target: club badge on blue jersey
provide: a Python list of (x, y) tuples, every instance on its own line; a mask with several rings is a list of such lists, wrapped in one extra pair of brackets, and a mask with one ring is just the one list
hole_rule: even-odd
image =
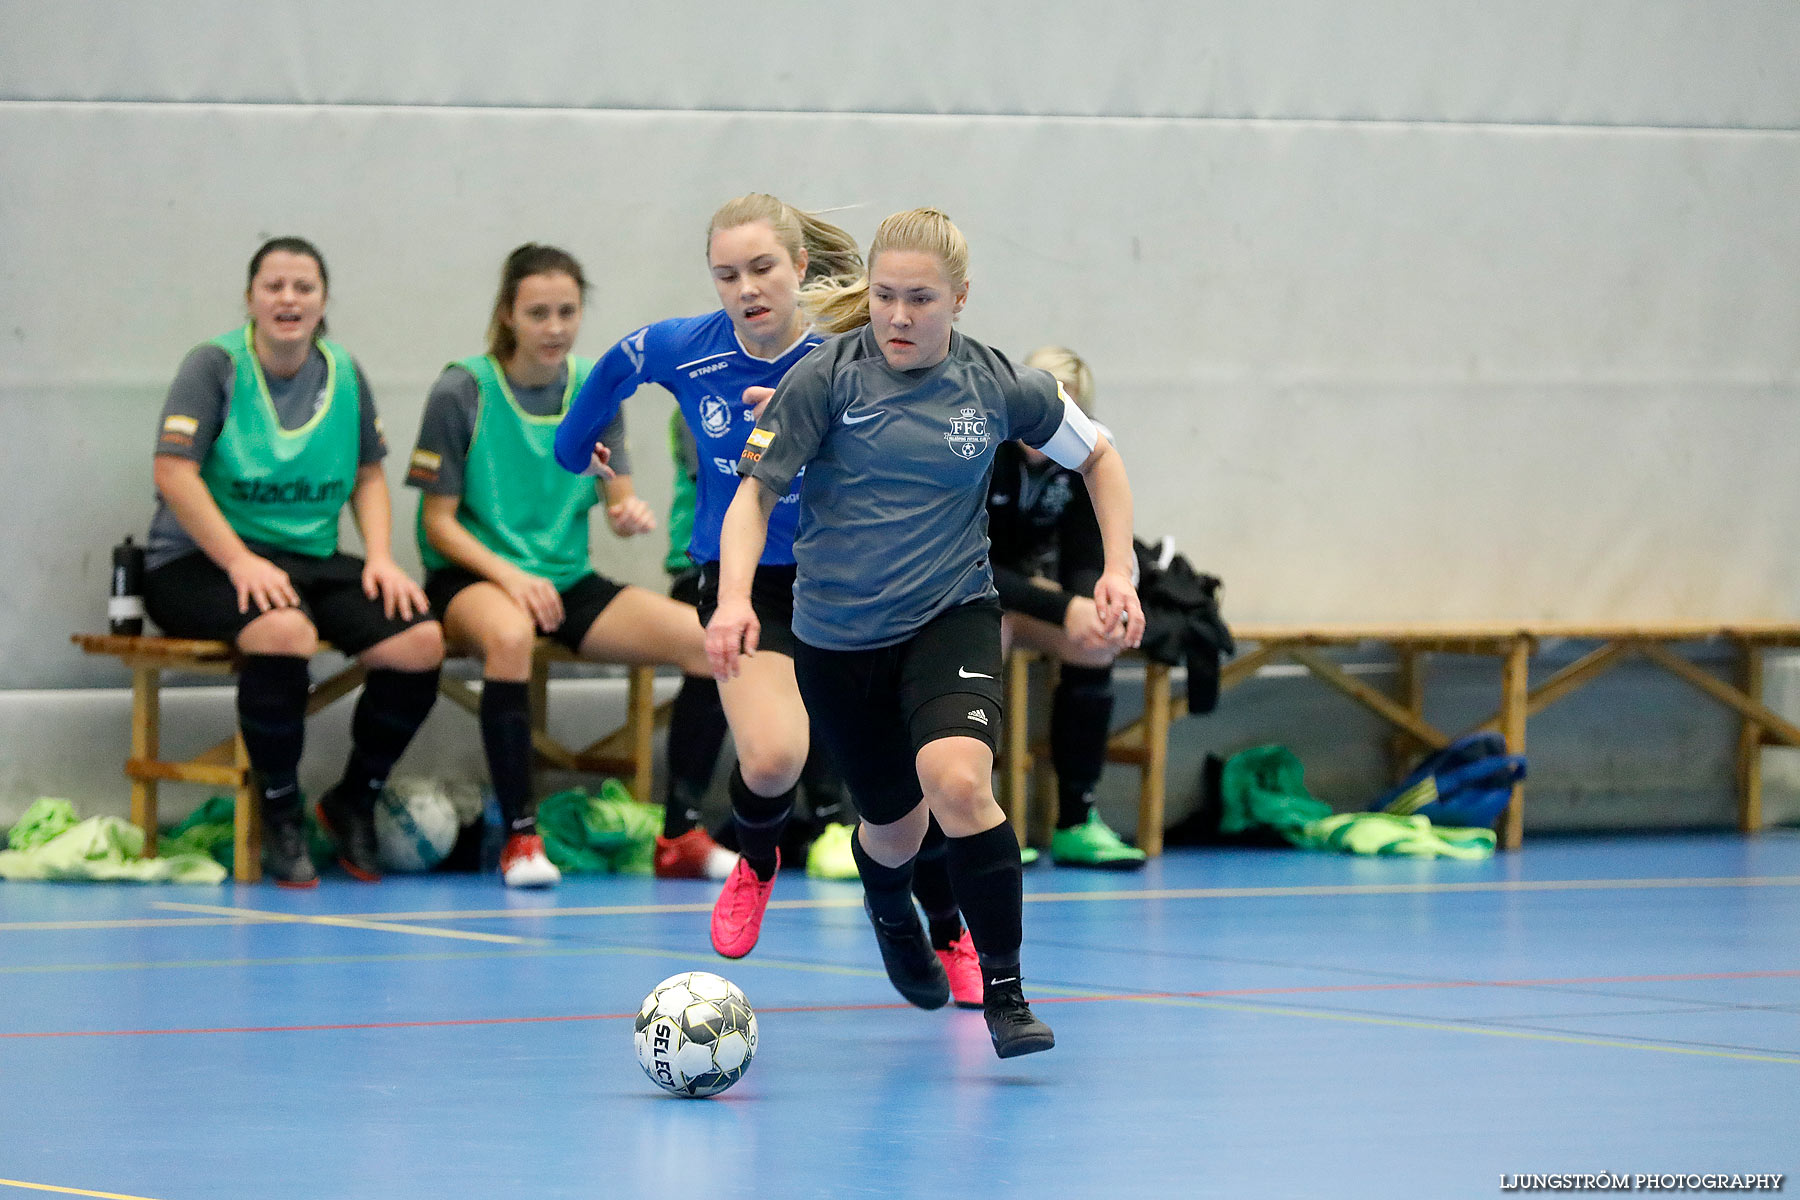
[(733, 415), (729, 404), (716, 396), (708, 395), (699, 402), (699, 409), (702, 425), (706, 433), (714, 437), (723, 437), (728, 433), (732, 425)]

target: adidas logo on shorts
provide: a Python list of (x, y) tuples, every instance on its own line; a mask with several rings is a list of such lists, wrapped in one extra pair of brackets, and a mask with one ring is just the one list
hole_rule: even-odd
[(969, 711), (966, 715), (968, 719), (972, 720), (986, 726), (990, 723), (984, 711), (980, 709), (975, 709)]

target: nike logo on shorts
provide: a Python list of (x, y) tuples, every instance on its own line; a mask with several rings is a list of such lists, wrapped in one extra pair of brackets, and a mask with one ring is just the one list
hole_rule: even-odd
[(885, 410), (878, 410), (854, 417), (847, 409), (842, 416), (842, 422), (846, 425), (852, 425), (862, 423), (884, 414)]
[(977, 678), (994, 679), (992, 675), (983, 673), (967, 671), (966, 668), (959, 666), (958, 673), (960, 678), (967, 679)]

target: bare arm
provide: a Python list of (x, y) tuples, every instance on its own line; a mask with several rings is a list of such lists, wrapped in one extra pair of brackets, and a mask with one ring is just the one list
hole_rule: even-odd
[(365, 552), (365, 565), (362, 576), (363, 591), (372, 599), (380, 598), (387, 616), (409, 617), (429, 611), (429, 604), (417, 582), (404, 572), (393, 559), (391, 547), (391, 501), (382, 465), (377, 462), (359, 465), (350, 502)]
[(186, 533), (215, 564), (225, 571), (235, 587), (240, 612), (248, 612), (253, 602), (259, 611), (298, 605), (299, 598), (285, 571), (250, 549), (228, 522), (200, 475), (200, 463), (172, 455), (158, 454), (153, 461), (153, 477), (156, 488)]
[(497, 585), (543, 630), (550, 631), (560, 627), (564, 615), (560, 597), (551, 581), (522, 570), (485, 546), (456, 519), (461, 497), (456, 495), (425, 493), (422, 498), (422, 521), (426, 538), (431, 547), (452, 563)]
[(606, 508), (607, 520), (615, 535), (624, 538), (653, 531), (657, 524), (655, 516), (646, 502), (636, 493), (634, 481), (629, 474), (614, 474), (607, 477), (601, 487)]
[(1080, 469), (1092, 500), (1103, 541), (1105, 565), (1093, 597), (1101, 620), (1109, 631), (1122, 620), (1125, 643), (1129, 648), (1141, 644), (1145, 621), (1132, 579), (1135, 557), (1132, 541), (1133, 501), (1123, 462), (1108, 438), (1102, 436)]
[(769, 519), (779, 498), (751, 476), (741, 479), (738, 490), (722, 521), (718, 608), (707, 628), (707, 652), (717, 678), (728, 679), (737, 675), (739, 654), (755, 654), (761, 629), (750, 603), (752, 581), (765, 545)]

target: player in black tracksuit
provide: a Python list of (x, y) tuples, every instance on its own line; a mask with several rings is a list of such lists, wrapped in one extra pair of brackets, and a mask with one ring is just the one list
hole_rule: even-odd
[[(1017, 442), (1009, 442), (997, 448), (987, 501), (988, 528), (995, 583), (1005, 615), (1006, 641), (1044, 651), (1062, 663), (1052, 702), (1050, 743), (1059, 796), (1058, 819), (1050, 850), (1058, 865), (1131, 870), (1143, 866), (1145, 853), (1124, 843), (1095, 811), (1092, 794), (1104, 765), (1113, 699), (1110, 670), (1122, 644), (1104, 636), (1092, 603), (1093, 587), (1105, 564), (1099, 525), (1082, 476)], [(1085, 363), (1069, 349), (1046, 346), (1027, 356), (1025, 363), (1051, 372), (1078, 406), (1091, 411), (1092, 376)]]

